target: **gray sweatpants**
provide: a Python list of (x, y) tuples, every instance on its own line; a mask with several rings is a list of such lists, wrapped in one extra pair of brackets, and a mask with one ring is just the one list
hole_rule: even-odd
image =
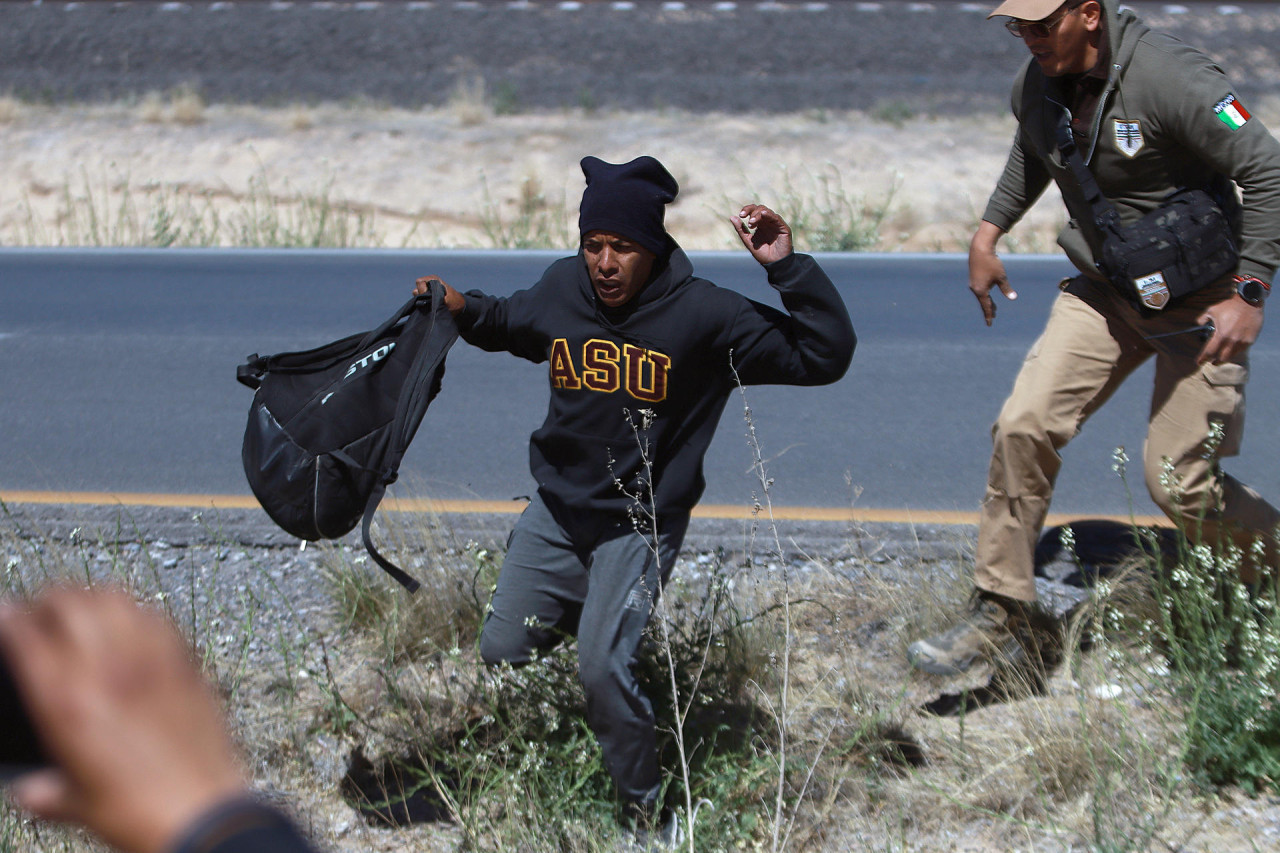
[(601, 747), (604, 760), (624, 801), (651, 806), (660, 787), (654, 712), (632, 671), (637, 649), (659, 591), (669, 575), (687, 528), (688, 516), (665, 520), (660, 527), (658, 556), (651, 547), (651, 538), (638, 534), (629, 520), (611, 515), (578, 513), (572, 520), (572, 532), (556, 520), (539, 495), (534, 497), (514, 528), (480, 641), (481, 656), (486, 663), (522, 665), (556, 644), (565, 634), (578, 636), (579, 677), (586, 695), (588, 722)]

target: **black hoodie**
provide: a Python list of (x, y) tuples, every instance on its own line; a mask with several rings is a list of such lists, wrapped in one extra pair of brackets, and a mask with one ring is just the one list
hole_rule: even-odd
[(466, 293), (466, 308), (457, 318), (463, 339), (487, 351), (507, 351), (536, 363), (549, 362), (551, 393), (547, 419), (530, 439), (531, 469), (543, 498), (566, 509), (625, 513), (635, 505), (632, 495), (647, 495), (646, 481), (653, 480), (653, 506), (660, 515), (690, 511), (704, 490), (702, 461), (736, 378), (743, 384), (819, 385), (834, 382), (846, 372), (857, 340), (846, 308), (832, 283), (811, 256), (796, 254), (765, 267), (771, 284), (778, 290), (789, 315), (693, 276), (689, 258), (677, 247), (651, 281), (629, 303), (611, 311), (598, 303), (581, 255), (553, 262), (535, 286), (502, 299), (474, 291)]

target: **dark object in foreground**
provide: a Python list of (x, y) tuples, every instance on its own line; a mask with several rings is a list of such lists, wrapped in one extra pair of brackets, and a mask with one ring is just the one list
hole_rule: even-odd
[[(1158, 555), (1162, 564), (1172, 562), (1185, 546), (1181, 534), (1172, 528), (1143, 526), (1102, 519), (1088, 519), (1046, 529), (1040, 538), (1034, 554), (1035, 575), (1079, 588), (1088, 588), (1101, 579), (1110, 577), (1122, 566), (1131, 565), (1138, 559), (1152, 563)], [(1073, 546), (1069, 550), (1064, 542), (1064, 528), (1069, 528)]]
[(393, 827), (424, 823), (450, 822), (454, 819), (445, 797), (441, 795), (436, 785), (442, 785), (451, 797), (456, 796), (458, 786), (457, 771), (437, 762), (428, 765), (422, 757), (384, 758), (376, 764), (358, 748), (350, 755), (348, 769), (341, 781), (340, 792), (345, 800), (357, 810), (368, 825)]
[(1178, 336), (1192, 333), (1196, 334), (1201, 341), (1207, 341), (1215, 333), (1216, 328), (1211, 318), (1208, 321), (1202, 324), (1168, 332), (1145, 336), (1143, 340), (1151, 340)]
[[(4, 657), (0, 654), (0, 782), (34, 769), (49, 765), (42, 745), (35, 733), (29, 715), (16, 687)], [(22, 650), (15, 650), (18, 655)]]

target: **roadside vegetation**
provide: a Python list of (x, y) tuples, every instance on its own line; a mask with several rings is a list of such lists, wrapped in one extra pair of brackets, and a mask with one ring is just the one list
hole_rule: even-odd
[[(559, 112), (523, 110), (509, 90), (462, 79), (446, 106), (407, 111), (365, 101), (260, 107), (205, 103), (193, 86), (152, 93), (111, 104), (51, 104), (0, 94), (0, 141), (13, 154), (0, 169), (0, 246), (32, 247), (451, 248), (570, 248), (575, 241), (580, 157), (588, 151), (617, 159), (651, 152), (670, 165), (683, 189), (668, 217), (672, 230), (687, 250), (736, 250), (735, 238), (723, 219), (750, 196), (766, 201), (790, 219), (802, 251), (964, 251), (1001, 164), (1000, 147), (1008, 139), (1008, 116), (930, 117), (877, 109), (868, 113), (799, 112), (782, 116), (695, 115), (663, 110), (642, 114), (619, 114), (597, 109), (588, 98)], [(1061, 216), (1035, 212), (1006, 243), (1006, 251), (1052, 251)]]
[(110, 175), (94, 178), (85, 171), (56, 190), (56, 212), (51, 222), (37, 213), (32, 199), (27, 197), (21, 245), (55, 247), (198, 248), (211, 247), (264, 248), (371, 248), (383, 245), (375, 228), (376, 212), (334, 199), (326, 186), (312, 192), (296, 192), (290, 186), (275, 187), (263, 172), (250, 178), (246, 193), (216, 192), (159, 183), (136, 183), (127, 176)]
[[(24, 200), (23, 221), (16, 244), (35, 247), (236, 248), (432, 248), (430, 219), (409, 217), (339, 198), (330, 182), (309, 191), (299, 191), (287, 184), (275, 186), (264, 169), (249, 178), (246, 191), (211, 190), (151, 181), (140, 182), (124, 174), (91, 175), (85, 170), (48, 194), (55, 197), (51, 214), (29, 194)], [(788, 217), (799, 249), (809, 252), (857, 252), (886, 250), (885, 223), (893, 209), (894, 189), (875, 199), (847, 190), (835, 166), (816, 176), (788, 177), (774, 206)], [(455, 248), (563, 249), (576, 243), (576, 209), (563, 196), (551, 197), (534, 177), (525, 178), (512, 199), (498, 199), (482, 178), (483, 197), (473, 241)], [(394, 238), (381, 227), (379, 215), (393, 217), (406, 233)]]
[[(947, 621), (970, 588), (971, 531), (960, 529), (918, 544), (891, 543), (852, 523), (839, 552), (807, 556), (770, 522), (769, 476), (755, 447), (759, 486), (745, 539), (683, 556), (654, 621), (642, 673), (661, 720), (665, 797), (694, 827), (688, 850), (1263, 850), (1280, 814), (1272, 801), (1280, 750), (1276, 703), (1280, 630), (1275, 579), (1246, 588), (1233, 579), (1242, 555), (1230, 548), (1182, 550), (1166, 558), (1134, 556), (1043, 630), (1037, 656), (1018, 655), (954, 683), (911, 672), (902, 653), (909, 640)], [(460, 541), (445, 518), (383, 512), (380, 534), (426, 587), (410, 598), (348, 543), (252, 550), (198, 517), (202, 545), (158, 542), (122, 512), (114, 529), (52, 534), (33, 526), (17, 507), (0, 507), (3, 594), (21, 597), (48, 580), (119, 583), (168, 612), (188, 634), (225, 699), (260, 787), (294, 805), (304, 826), (334, 850), (607, 851), (618, 843), (611, 784), (584, 718), (572, 642), (526, 669), (487, 671), (479, 664), (475, 643), (501, 557), (499, 530), (489, 542)], [(91, 849), (84, 839), (1, 813), (0, 851)]]

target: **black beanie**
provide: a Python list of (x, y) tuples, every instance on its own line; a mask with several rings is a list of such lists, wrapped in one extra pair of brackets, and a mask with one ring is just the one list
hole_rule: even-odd
[(660, 256), (666, 253), (669, 240), (664, 224), (665, 205), (674, 200), (679, 190), (677, 182), (661, 163), (652, 157), (642, 156), (624, 164), (612, 164), (590, 156), (582, 158), (581, 165), (587, 184), (580, 206), (579, 226), (581, 235), (598, 230), (617, 234), (633, 241)]

